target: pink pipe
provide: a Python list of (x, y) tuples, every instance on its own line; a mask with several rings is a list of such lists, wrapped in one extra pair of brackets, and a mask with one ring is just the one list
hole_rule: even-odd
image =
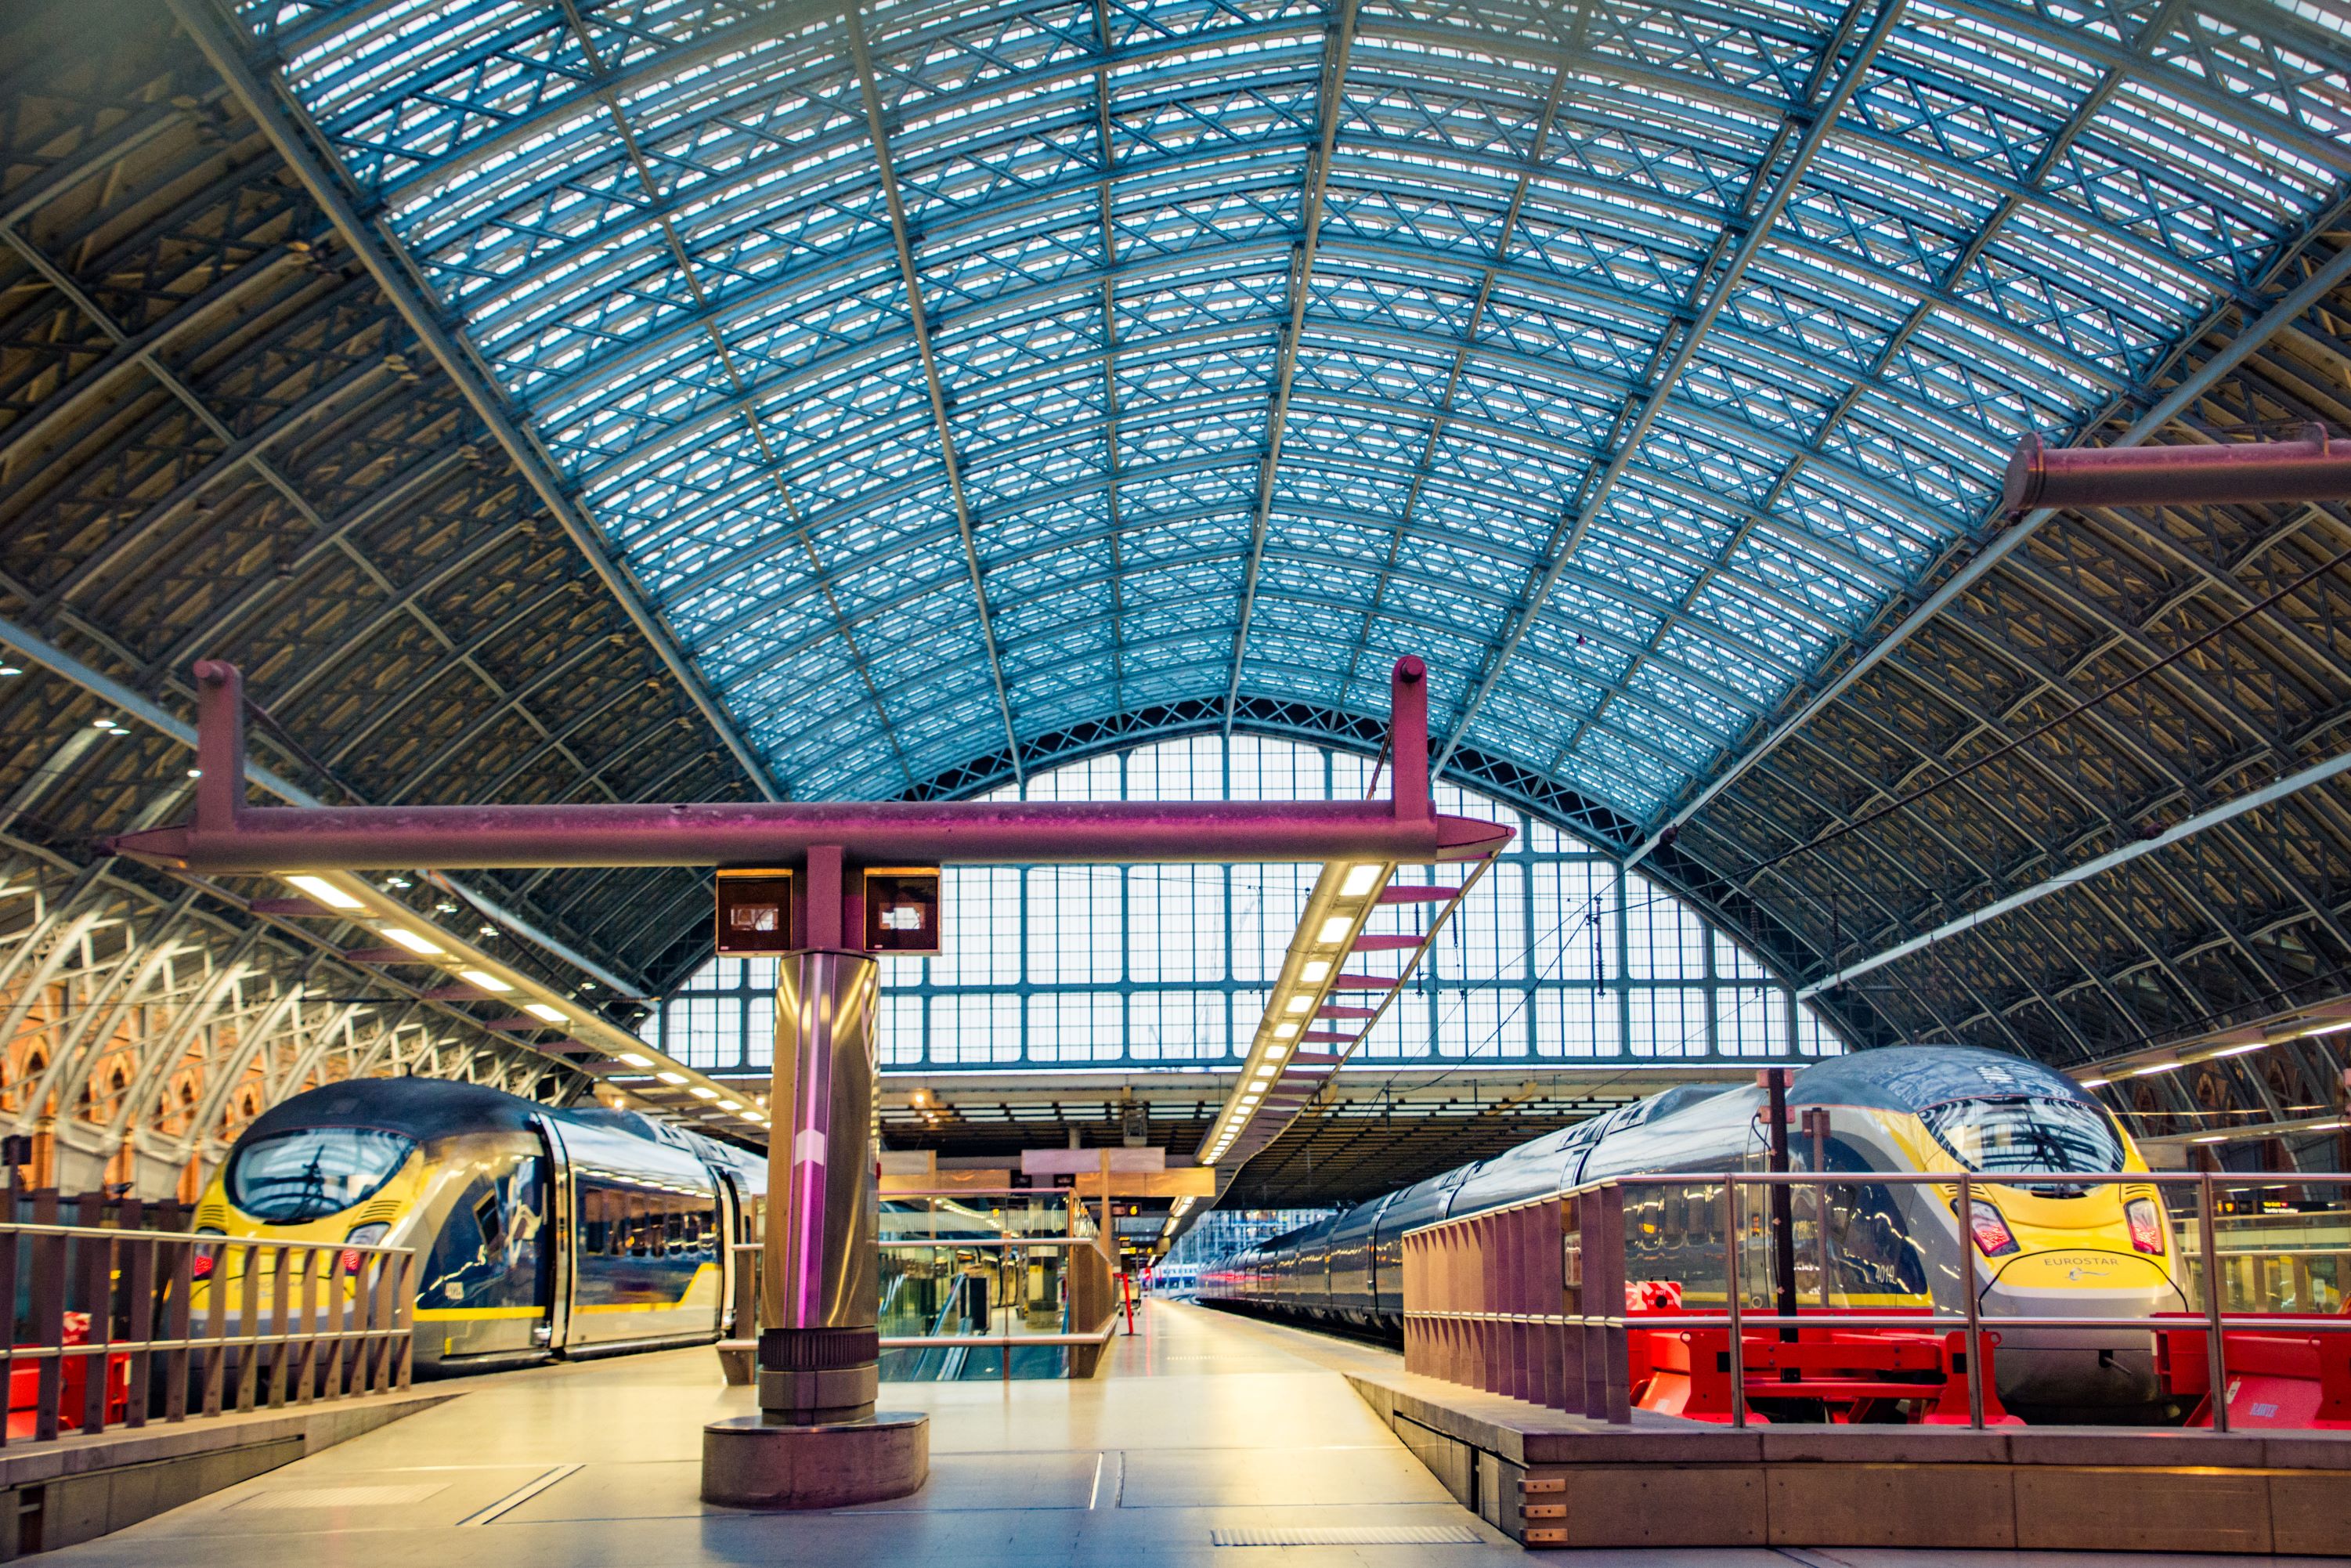
[(2012, 455), (2006, 475), (2002, 507), (2011, 513), (2050, 507), (2253, 504), (2351, 499), (2351, 444), (2331, 446), (2323, 425), (2306, 425), (2303, 441), (2112, 448), (2049, 449), (2036, 434), (2025, 437)]
[(796, 864), (813, 845), (838, 845), (852, 862), (925, 863), (1311, 862), (1344, 859), (1425, 862), (1481, 858), (1507, 842), (1511, 830), (1489, 821), (1431, 813), (1426, 763), (1426, 680), (1421, 660), (1399, 660), (1393, 679), (1394, 801), (700, 803), (529, 806), (246, 807), (240, 789), (210, 788), (242, 751), (243, 700), (238, 672), (215, 661), (199, 664), (199, 747), (205, 774), (194, 821), (118, 837), (110, 848), (144, 862), (214, 875), (338, 870)]

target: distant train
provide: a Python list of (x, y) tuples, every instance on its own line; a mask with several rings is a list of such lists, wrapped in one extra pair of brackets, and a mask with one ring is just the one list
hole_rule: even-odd
[(350, 1081), (307, 1092), (268, 1110), (245, 1131), (204, 1193), (194, 1216), (197, 1234), (413, 1248), (417, 1253), (414, 1369), (420, 1375), (710, 1341), (731, 1328), (733, 1241), (758, 1239), (764, 1208), (766, 1161), (741, 1149), (627, 1112), (549, 1106), (480, 1086), (418, 1078)]
[[(1986, 1280), (1979, 1297), (1984, 1317), (2136, 1317), (2185, 1310), (2173, 1235), (2155, 1184), (2081, 1185), (2065, 1176), (2147, 1172), (2140, 1154), (2105, 1109), (2063, 1074), (2009, 1056), (1962, 1047), (1896, 1047), (1827, 1059), (1794, 1072), (1787, 1095), (1792, 1119), (1815, 1107), (1827, 1113), (1820, 1168), (1837, 1173), (1980, 1173), (1998, 1183), (1974, 1188), (1973, 1220)], [(1407, 1230), (1620, 1175), (1761, 1170), (1766, 1166), (1765, 1091), (1750, 1086), (1684, 1085), (1343, 1211), (1214, 1263), (1200, 1277), (1201, 1301), (1402, 1333), (1402, 1238)], [(1955, 1184), (1874, 1185), (1864, 1180), (1832, 1189), (1824, 1238), (1799, 1199), (1799, 1301), (1850, 1309), (1963, 1311)], [(2014, 1409), (2079, 1412), (2152, 1407), (2159, 1399), (2151, 1334), (2123, 1330), (2002, 1329), (1995, 1364), (2001, 1397)], [(1632, 1188), (1625, 1207), (1628, 1281), (1677, 1290), (1693, 1311), (1724, 1305), (1720, 1205), (1698, 1186)], [(1813, 1145), (1792, 1127), (1791, 1166), (1814, 1169)], [(1761, 1267), (1761, 1239), (1755, 1232), (1749, 1260)]]

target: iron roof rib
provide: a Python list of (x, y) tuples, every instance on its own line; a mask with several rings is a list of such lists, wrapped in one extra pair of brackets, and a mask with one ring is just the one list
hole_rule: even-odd
[(299, 105), (284, 97), (246, 58), (246, 34), (214, 9), (214, 0), (168, 0), (174, 16), (218, 71), (416, 335), (456, 385), (631, 621), (764, 796), (779, 800), (787, 793), (689, 663), (622, 567), (606, 555), (592, 521), (584, 516), (545, 462), (538, 445), (508, 417), (503, 397), (442, 324), (438, 313), (422, 296), (413, 266), (396, 237), (364, 219), (342, 186), (332, 161), (315, 152), (304, 129), (309, 119)]
[[(1441, 768), (1458, 747), (1572, 556), (1580, 548), (1614, 486), (1673, 393), (1733, 292), (1766, 242), (1907, 9), (1907, 0), (1885, 0), (1850, 61), (1838, 60), (1863, 0), (1855, 0), (1845, 21), (1822, 53), (1817, 71), (1823, 76), (1833, 66), (1841, 71), (1826, 99), (1815, 106), (1818, 79), (1791, 106), (1785, 122), (1792, 130), (1803, 116), (1804, 131), (1770, 193), (1750, 220), (1719, 279), (1709, 281), (1703, 302), (1692, 301), (1693, 316), (1649, 385), (1630, 394), (1620, 415), (1624, 427), (1607, 464), (1578, 499), (1566, 530), (1507, 633), (1494, 645), (1432, 767)], [(1774, 159), (1757, 167), (1758, 179), (1771, 172)]]
[[(1649, 831), (1629, 859), (1635, 863), (1654, 852), (1664, 831), (1684, 825), (1733, 784), (1760, 758), (1837, 702), (1876, 665), (1992, 571), (2055, 514), (2044, 508), (2025, 515), (1970, 557), (1896, 625), (1747, 749), (1716, 768), (1704, 786)], [(2273, 337), (2308, 312), (2351, 276), (2351, 246), (2346, 246), (2277, 299), (2269, 309), (2156, 401), (2149, 411), (2105, 445), (2135, 446), (2164, 428), (2222, 378), (2240, 366)]]
[(928, 320), (929, 308), (914, 257), (879, 89), (859, 5), (852, 4), (845, 16), (845, 29), (884, 198), (910, 319), (923, 369), (942, 465), (952, 500), (993, 687), (1016, 777), (1024, 777), (1020, 747), (978, 550), (974, 517), (966, 493), (945, 386), (936, 363)]

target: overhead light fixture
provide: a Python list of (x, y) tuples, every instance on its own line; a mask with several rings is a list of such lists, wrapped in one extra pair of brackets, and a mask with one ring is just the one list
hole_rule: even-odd
[(2077, 1087), (2089, 1090), (2105, 1086), (2109, 1081), (2101, 1077), (2094, 1077), (2076, 1080)]
[(1328, 961), (1320, 959), (1308, 960), (1301, 967), (1301, 979), (1304, 984), (1319, 986), (1330, 976), (1332, 966)]
[(651, 1059), (634, 1052), (622, 1052), (617, 1059), (627, 1065), (638, 1068), (650, 1068), (653, 1064)]
[(484, 924), (477, 926), (477, 936), (487, 937), (495, 937), (499, 935), (499, 930), (495, 925)]
[(384, 885), (388, 888), (401, 890), (408, 889), (413, 884), (408, 878), (393, 875), (386, 878)]
[(733, 1099), (721, 1099), (719, 1103), (722, 1108), (731, 1111), (742, 1111), (744, 1108), (740, 1101)]
[(1313, 1005), (1313, 998), (1304, 995), (1293, 995), (1285, 1001), (1285, 1011), (1291, 1014), (1301, 1014), (1309, 1010)]
[(716, 1091), (699, 1085), (692, 1085), (689, 1092), (696, 1098), (706, 1101), (716, 1101), (718, 1097)]
[(186, 776), (192, 779), (200, 779), (203, 776), (203, 769), (196, 768), (186, 768)]
[(2173, 1061), (2153, 1064), (2136, 1069), (2131, 1075), (2135, 1077), (2157, 1075), (2176, 1071), (2185, 1064), (2178, 1060)]
[(291, 874), (281, 879), (290, 885), (319, 902), (335, 909), (359, 909), (364, 907), (363, 902), (352, 896), (322, 877), (307, 874)]
[(1346, 915), (1331, 915), (1324, 920), (1319, 929), (1317, 940), (1320, 944), (1328, 945), (1344, 940), (1348, 936), (1353, 925), (1353, 917)]
[(2239, 1055), (2267, 1049), (2270, 1041), (2261, 1040), (2231, 1047), (2212, 1052), (2210, 1059), (2213, 1060)]
[(0, 677), (12, 677), (23, 674), (22, 668), (12, 664), (0, 664)]
[(444, 956), (446, 950), (420, 935), (399, 925), (381, 927), (381, 934), (388, 940), (420, 956)]
[(566, 1021), (566, 1016), (560, 1009), (548, 1004), (534, 1002), (524, 1004), (522, 1011), (549, 1023), (561, 1023)]
[(662, 1082), (672, 1085), (683, 1085), (687, 1082), (684, 1074), (668, 1071), (661, 1071), (654, 1075)]
[(2228, 1134), (2200, 1135), (2191, 1138), (2192, 1143), (2204, 1145), (2223, 1143), (2229, 1141)]
[(2351, 1019), (2329, 1021), (2315, 1025), (2303, 1031), (2304, 1038), (2337, 1033), (2351, 1030)]
[(1361, 897), (1368, 893), (1380, 877), (1381, 868), (1376, 864), (1357, 864), (1351, 868), (1344, 878), (1340, 890), (1342, 896), (1352, 898)]
[(499, 993), (511, 991), (515, 988), (511, 984), (479, 968), (469, 968), (459, 971), (459, 977), (478, 988)]
[(1281, 1022), (1275, 1025), (1272, 1032), (1279, 1039), (1287, 1040), (1295, 1036), (1299, 1032), (1297, 1024), (1289, 1022)]

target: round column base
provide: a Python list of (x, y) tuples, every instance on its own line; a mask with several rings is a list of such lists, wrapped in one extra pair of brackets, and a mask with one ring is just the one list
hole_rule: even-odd
[(757, 1416), (716, 1421), (704, 1427), (702, 1498), (705, 1502), (748, 1509), (804, 1510), (841, 1507), (901, 1497), (918, 1490), (928, 1478), (928, 1415), (883, 1412), (868, 1421), (806, 1426), (770, 1425)]

